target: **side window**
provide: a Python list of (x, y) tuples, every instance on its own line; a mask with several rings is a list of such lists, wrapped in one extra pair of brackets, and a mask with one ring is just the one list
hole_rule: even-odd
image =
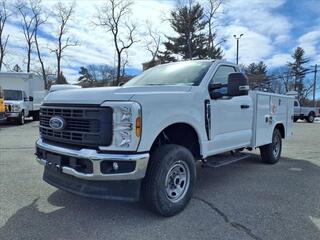
[(228, 80), (228, 77), (230, 73), (232, 73), (236, 72), (235, 68), (231, 66), (220, 66), (217, 70), (210, 82), (210, 84), (215, 84), (219, 83), (223, 84), (227, 84)]
[(297, 107), (298, 106), (298, 102), (296, 101), (294, 101), (294, 106)]

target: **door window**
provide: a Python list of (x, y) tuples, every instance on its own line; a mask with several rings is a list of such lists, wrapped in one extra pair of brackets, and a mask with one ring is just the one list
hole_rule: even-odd
[(235, 68), (231, 66), (220, 66), (216, 72), (211, 80), (210, 84), (218, 84), (216, 83), (227, 84), (228, 82), (228, 77), (230, 73), (232, 73), (236, 72)]
[(294, 106), (298, 107), (296, 106), (298, 106), (298, 102), (296, 101), (294, 101)]

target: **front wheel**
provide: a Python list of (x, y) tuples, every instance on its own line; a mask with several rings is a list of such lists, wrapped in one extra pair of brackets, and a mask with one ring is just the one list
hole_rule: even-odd
[(172, 144), (170, 144), (161, 146), (152, 153), (151, 157), (145, 178), (143, 182), (143, 194), (144, 200), (150, 209), (166, 217), (175, 215), (183, 210), (191, 199), (196, 178), (196, 169), (194, 157), (190, 151), (184, 147)]
[(280, 132), (279, 129), (276, 128), (273, 133), (272, 142), (272, 143), (265, 145), (260, 147), (260, 151), (261, 157), (263, 162), (270, 164), (274, 164), (278, 162), (281, 156), (282, 146), (282, 137)]
[(20, 125), (24, 125), (25, 121), (25, 116), (23, 110), (20, 115), (19, 113), (19, 116), (17, 120), (17, 123)]

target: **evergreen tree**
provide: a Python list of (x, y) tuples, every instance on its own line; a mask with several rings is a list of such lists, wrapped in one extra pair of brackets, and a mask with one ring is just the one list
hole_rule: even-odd
[(80, 67), (79, 75), (80, 73), (81, 75), (78, 79), (78, 81), (80, 81), (92, 83), (94, 80), (92, 76), (89, 72), (88, 68), (82, 67)]
[(289, 62), (288, 65), (290, 68), (291, 75), (293, 76), (294, 80), (294, 91), (298, 91), (298, 99), (300, 99), (302, 95), (302, 93), (304, 89), (304, 79), (308, 70), (310, 70), (303, 66), (310, 61), (308, 59), (304, 57), (305, 53), (304, 49), (300, 47), (297, 47), (295, 51), (292, 55), (292, 57), (294, 60), (293, 62)]
[(172, 56), (173, 53), (171, 51), (167, 50), (163, 51), (159, 51), (159, 54), (157, 56), (158, 59), (160, 60), (161, 64), (166, 63), (178, 61), (177, 60), (174, 56)]
[(17, 63), (13, 68), (12, 70), (15, 72), (22, 72), (22, 69), (21, 68)]
[(206, 53), (207, 39), (203, 31), (206, 25), (206, 21), (204, 19), (204, 12), (203, 7), (198, 3), (193, 5), (191, 1), (188, 6), (178, 6), (175, 10), (171, 12), (171, 17), (170, 22), (171, 26), (177, 34), (177, 37), (167, 37), (168, 41), (164, 43), (167, 52), (163, 55), (167, 60), (172, 58), (171, 54), (175, 54), (180, 55), (185, 59), (199, 58), (200, 59), (206, 57)]
[(55, 84), (68, 84), (68, 82), (62, 71), (61, 70), (60, 78), (58, 78), (55, 82)]
[(270, 87), (270, 80), (267, 74), (267, 66), (261, 61), (258, 63), (252, 63), (246, 67), (245, 68), (245, 72), (248, 77), (249, 81), (250, 88), (253, 89), (261, 89), (259, 90), (265, 89), (269, 89)]

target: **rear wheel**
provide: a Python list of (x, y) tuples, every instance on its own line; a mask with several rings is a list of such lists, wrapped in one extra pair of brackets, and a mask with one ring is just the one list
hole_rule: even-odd
[(279, 129), (275, 128), (274, 133), (273, 131), (272, 143), (260, 147), (260, 151), (261, 157), (263, 162), (270, 164), (274, 164), (278, 162), (281, 156), (282, 146), (282, 137), (280, 132)]
[(307, 122), (312, 123), (314, 122), (315, 114), (312, 112), (310, 113), (309, 114), (306, 118)]
[(194, 157), (189, 150), (182, 146), (171, 144), (161, 146), (152, 153), (146, 175), (143, 184), (143, 194), (144, 200), (150, 209), (164, 216), (172, 216), (182, 211), (191, 199), (196, 177), (196, 169)]

